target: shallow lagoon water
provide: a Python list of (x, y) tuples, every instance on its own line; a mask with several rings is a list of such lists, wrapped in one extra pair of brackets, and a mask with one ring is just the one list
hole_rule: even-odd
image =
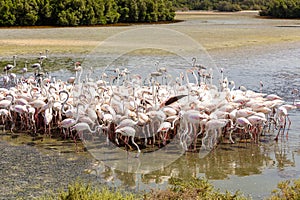
[[(32, 138), (13, 137), (1, 132), (1, 149), (2, 155), (0, 164), (2, 181), (1, 194), (0, 198), (7, 199), (12, 199), (16, 197), (36, 197), (58, 187), (64, 187), (78, 177), (83, 180), (95, 184), (106, 184), (113, 187), (117, 187), (136, 192), (153, 189), (162, 189), (168, 187), (168, 178), (173, 176), (188, 179), (193, 176), (200, 177), (207, 177), (218, 189), (234, 191), (239, 190), (255, 199), (261, 199), (269, 195), (279, 181), (294, 178), (300, 178), (300, 126), (299, 122), (300, 116), (300, 110), (295, 110), (289, 113), (292, 122), (288, 138), (282, 136), (278, 142), (273, 141), (273, 133), (262, 138), (260, 144), (244, 143), (238, 143), (233, 145), (223, 144), (204, 157), (199, 158), (199, 153), (186, 153), (169, 165), (159, 170), (143, 174), (135, 173), (129, 173), (112, 169), (95, 160), (88, 152), (75, 153), (75, 147), (67, 143), (52, 141), (46, 139), (40, 142), (32, 141)], [(235, 81), (237, 87), (241, 85), (253, 90), (259, 91), (259, 80), (264, 82), (263, 92), (279, 94), (290, 104), (294, 100), (290, 90), (300, 87), (300, 57), (300, 43), (288, 43), (260, 46), (254, 46), (224, 51), (211, 51), (210, 55), (217, 68), (224, 68), (224, 72), (228, 79)], [(55, 70), (50, 74), (58, 79), (64, 80), (75, 73), (60, 66), (61, 70)], [(145, 61), (153, 65), (157, 58), (148, 57)], [(79, 57), (74, 57), (65, 65), (70, 65)], [(95, 74), (99, 74), (104, 68), (95, 68)], [(131, 63), (140, 63), (139, 59), (131, 59)], [(175, 65), (175, 61), (167, 63), (160, 62), (164, 64)], [(179, 69), (185, 67), (177, 65)], [(129, 64), (123, 61), (124, 65)]]
[[(124, 179), (124, 173), (118, 172), (122, 174), (122, 178), (119, 179), (118, 173), (109, 179), (109, 183), (115, 186), (128, 188), (136, 191), (147, 190), (154, 188), (164, 188), (168, 186), (167, 182), (168, 178), (173, 176), (188, 179), (193, 176), (207, 178), (219, 189), (232, 191), (241, 190), (244, 194), (249, 196), (254, 199), (261, 199), (270, 195), (271, 191), (276, 188), (278, 182), (283, 180), (296, 178), (300, 178), (300, 149), (299, 120), (300, 114), (299, 110), (290, 111), (290, 117), (292, 124), (290, 128), (288, 137), (282, 136), (277, 143), (273, 140), (277, 132), (268, 134), (257, 144), (250, 143), (224, 144), (220, 145), (214, 150), (204, 157), (200, 157), (198, 153), (187, 153), (180, 158), (164, 168), (147, 174), (139, 174), (127, 173), (128, 177)], [(263, 92), (269, 94), (273, 93), (283, 97), (286, 102), (291, 104), (294, 98), (290, 91), (295, 88), (299, 88), (299, 67), (300, 43), (292, 43), (294, 44), (279, 45), (260, 47), (253, 47), (241, 50), (234, 50), (223, 53), (214, 52), (211, 55), (217, 66), (222, 66), (229, 80), (234, 80), (237, 87), (241, 85), (256, 91), (260, 90), (259, 84), (261, 80), (264, 83)], [(101, 170), (103, 170), (100, 165), (98, 173), (101, 177)]]

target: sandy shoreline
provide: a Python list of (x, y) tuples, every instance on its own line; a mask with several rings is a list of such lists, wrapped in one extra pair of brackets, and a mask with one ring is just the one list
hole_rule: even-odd
[[(299, 20), (266, 19), (257, 17), (259, 11), (247, 11), (230, 13), (226, 12), (202, 11), (190, 11), (186, 12), (176, 12), (176, 20), (183, 20), (181, 22), (170, 24), (159, 24), (143, 25), (121, 26), (85, 27), (53, 28), (19, 28), (15, 29), (11, 28), (0, 28), (0, 57), (10, 56), (15, 54), (30, 55), (48, 49), (53, 53), (58, 54), (84, 54), (91, 51), (107, 38), (127, 30), (131, 30), (142, 27), (154, 27), (171, 29), (185, 34), (201, 44), (207, 51), (222, 50), (227, 50), (233, 48), (239, 48), (256, 45), (263, 45), (296, 42), (300, 41), (299, 28), (300, 24)], [(169, 38), (159, 38), (163, 41)]]

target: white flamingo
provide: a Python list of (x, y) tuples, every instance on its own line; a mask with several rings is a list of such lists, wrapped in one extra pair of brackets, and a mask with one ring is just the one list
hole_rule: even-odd
[(130, 138), (131, 136), (131, 141), (136, 147), (138, 151), (137, 155), (135, 156), (138, 157), (141, 151), (139, 147), (135, 142), (134, 139), (136, 132), (134, 128), (132, 127), (126, 126), (121, 128), (120, 128), (115, 131), (116, 135), (116, 139), (115, 139), (117, 144), (119, 145), (117, 134), (120, 134), (124, 136)]

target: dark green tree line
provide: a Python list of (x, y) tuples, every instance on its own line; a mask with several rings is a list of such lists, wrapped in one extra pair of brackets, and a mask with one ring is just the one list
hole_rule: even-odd
[(0, 0), (0, 9), (1, 13), (0, 18), (0, 26), (23, 26), (46, 25), (69, 26), (87, 25), (110, 24), (120, 22), (145, 22), (170, 21), (174, 19), (175, 13), (173, 9), (172, 2), (171, 0), (30, 0), (32, 1), (24, 0)]
[(172, 1), (158, 0), (154, 0), (150, 1), (146, 0), (119, 0), (118, 3), (118, 11), (120, 14), (120, 21), (123, 22), (149, 22), (166, 21), (170, 21), (174, 19), (175, 13), (173, 9), (172, 8)]
[(0, 24), (5, 26), (9, 26), (14, 25), (14, 24), (16, 20), (14, 13), (14, 11), (13, 4), (11, 0), (5, 0), (7, 1), (1, 0), (0, 3), (0, 9), (1, 15), (0, 20)]
[(300, 1), (298, 0), (272, 0), (268, 6), (260, 12), (260, 15), (265, 16), (270, 16), (280, 18), (300, 18)]
[(173, 0), (173, 5), (176, 10), (210, 10), (229, 11), (250, 10), (259, 10), (265, 8), (268, 4), (270, 0), (175, 0), (174, 2)]

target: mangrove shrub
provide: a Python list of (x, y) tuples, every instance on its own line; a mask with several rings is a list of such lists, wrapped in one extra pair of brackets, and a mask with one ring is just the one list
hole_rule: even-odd
[(300, 1), (298, 0), (272, 0), (265, 9), (263, 9), (260, 13), (261, 16), (268, 16), (280, 18), (300, 18)]
[(173, 21), (175, 14), (171, 0), (33, 0), (29, 1), (25, 0), (7, 0), (5, 1), (0, 1), (0, 9), (1, 13), (0, 18), (0, 26), (32, 26), (43, 25), (66, 26), (94, 25), (101, 24), (111, 24), (121, 22), (146, 22), (169, 21)]

